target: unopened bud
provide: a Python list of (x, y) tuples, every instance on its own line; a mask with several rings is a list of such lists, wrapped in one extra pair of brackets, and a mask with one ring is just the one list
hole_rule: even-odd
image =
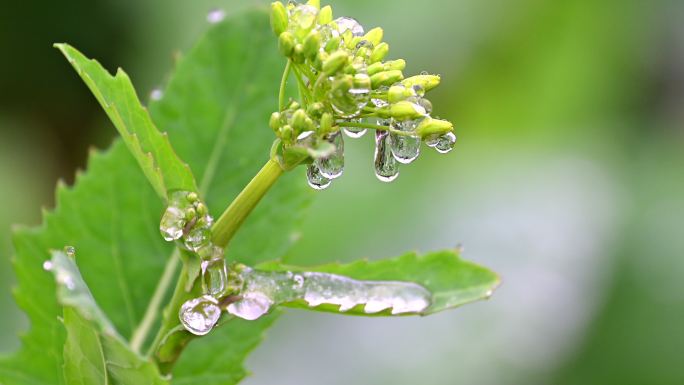
[(276, 112), (272, 113), (270, 118), (269, 121), (269, 125), (273, 130), (277, 132), (279, 130), (281, 123), (280, 124), (281, 115), (279, 112)]
[(406, 63), (404, 59), (398, 59), (390, 61), (384, 63), (385, 70), (404, 70), (406, 65)]
[(295, 130), (299, 133), (300, 132), (307, 131), (307, 124), (306, 120), (308, 117), (306, 113), (303, 109), (297, 109), (292, 116), (291, 124), (294, 130)]
[(290, 141), (294, 136), (294, 131), (290, 125), (286, 125), (280, 128), (280, 136), (282, 140), (286, 141)]
[(389, 45), (385, 42), (383, 42), (374, 47), (370, 57), (370, 62), (372, 63), (381, 62), (387, 54), (389, 51)]
[(376, 89), (382, 86), (388, 86), (393, 84), (403, 79), (403, 73), (399, 70), (392, 70), (390, 71), (385, 71), (375, 74), (371, 76), (371, 80), (372, 88)]
[(393, 118), (400, 121), (407, 120), (416, 119), (425, 116), (425, 110), (421, 107), (413, 103), (406, 101), (400, 101), (400, 102), (384, 107), (375, 111), (382, 118)]
[(339, 50), (333, 53), (323, 62), (322, 69), (325, 74), (330, 75), (334, 74), (346, 65), (348, 59), (348, 55), (345, 51)]
[(416, 75), (403, 80), (402, 83), (407, 87), (412, 87), (415, 85), (422, 87), (426, 92), (438, 86), (440, 82), (440, 77), (437, 75)]
[(293, 34), (287, 31), (280, 33), (278, 41), (280, 52), (286, 57), (291, 57), (293, 53), (295, 45), (295, 42)]
[(294, 48), (294, 50), (292, 54), (292, 58), (294, 62), (300, 64), (304, 62), (305, 60), (304, 52), (304, 48), (302, 44), (296, 44)]
[(304, 41), (303, 46), (303, 53), (305, 57), (313, 61), (318, 53), (320, 46), (320, 33), (314, 30), (308, 34)]
[(445, 120), (430, 118), (432, 117), (427, 117), (419, 123), (416, 129), (416, 133), (423, 138), (433, 135), (441, 135), (453, 131), (453, 124), (450, 122)]
[(332, 132), (333, 122), (333, 116), (329, 112), (325, 112), (322, 116), (320, 120), (320, 130), (322, 134), (326, 134), (327, 133)]
[(285, 7), (282, 2), (276, 1), (271, 4), (271, 8), (270, 21), (271, 27), (276, 36), (280, 36), (280, 34), (286, 30), (288, 25), (288, 16), (287, 11)]
[(402, 85), (394, 85), (389, 88), (387, 92), (388, 98), (388, 103), (396, 103), (406, 99), (412, 95), (411, 91)]
[(306, 4), (315, 7), (317, 10), (320, 9), (320, 0), (308, 0)]
[(329, 23), (333, 20), (333, 16), (332, 9), (330, 5), (328, 5), (322, 8), (321, 7), (318, 17), (318, 21), (320, 25), (324, 25)]
[(364, 36), (363, 39), (368, 41), (374, 45), (377, 45), (381, 43), (383, 36), (383, 29), (379, 27), (376, 27), (367, 32)]
[(339, 48), (341, 40), (340, 36), (334, 36), (328, 40), (324, 48), (327, 53), (331, 53), (335, 51)]

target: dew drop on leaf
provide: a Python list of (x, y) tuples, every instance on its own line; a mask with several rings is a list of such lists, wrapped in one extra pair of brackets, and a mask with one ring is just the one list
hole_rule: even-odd
[(241, 300), (230, 304), (227, 308), (227, 312), (240, 318), (248, 320), (256, 320), (268, 312), (273, 304), (272, 300), (267, 296), (262, 293), (256, 292), (248, 292), (243, 295)]
[(214, 327), (220, 316), (221, 312), (216, 299), (208, 295), (203, 296), (186, 301), (181, 307), (179, 314), (179, 318), (186, 330), (196, 335), (205, 335)]

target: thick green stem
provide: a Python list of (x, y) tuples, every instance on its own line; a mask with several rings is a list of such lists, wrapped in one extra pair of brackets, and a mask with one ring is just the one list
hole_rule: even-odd
[(225, 248), (239, 227), (261, 199), (282, 174), (283, 170), (276, 161), (270, 159), (241, 192), (219, 218), (214, 225), (212, 229), (212, 240), (214, 244), (220, 247)]
[[(200, 290), (198, 281), (194, 283), (193, 288), (189, 291), (185, 290), (188, 277), (187, 265), (184, 265), (178, 280), (172, 297), (164, 312), (161, 326), (150, 348), (148, 355), (153, 354), (153, 358), (163, 373), (170, 373), (173, 366), (186, 345), (195, 337), (191, 334), (179, 327), (178, 311), (183, 303), (187, 300), (198, 295)], [(215, 245), (225, 248), (243, 222), (284, 171), (277, 162), (270, 159), (232, 202), (212, 227), (212, 240)]]

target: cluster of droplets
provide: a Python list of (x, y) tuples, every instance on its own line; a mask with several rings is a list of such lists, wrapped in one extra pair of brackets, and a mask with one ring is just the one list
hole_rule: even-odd
[(405, 78), (403, 72), (406, 64), (403, 59), (384, 61), (390, 46), (382, 41), (383, 33), (382, 28), (374, 28), (366, 32), (361, 24), (354, 19), (346, 17), (333, 18), (331, 6), (320, 7), (318, 0), (311, 0), (305, 4), (273, 2), (271, 9), (271, 26), (278, 37), (280, 52), (289, 59), (289, 67), (296, 77), (301, 96), (301, 101), (291, 101), (272, 114), (270, 125), (279, 139), (276, 156), (285, 169), (301, 162), (308, 163), (307, 178), (310, 186), (316, 189), (325, 189), (333, 180), (341, 175), (344, 167), (344, 139), (341, 132), (352, 138), (360, 138), (369, 129), (376, 129), (375, 174), (381, 181), (390, 182), (398, 177), (399, 165), (411, 163), (420, 155), (421, 142), (443, 154), (453, 148), (456, 139), (451, 122), (432, 117), (432, 105), (424, 94), (439, 85), (440, 76), (425, 73)]
[(200, 200), (197, 193), (186, 191), (176, 191), (169, 194), (169, 204), (162, 217), (160, 224), (160, 231), (165, 240), (178, 242), (180, 246), (200, 259), (201, 267), (202, 296), (187, 301), (182, 305), (179, 314), (179, 318), (185, 328), (192, 333), (198, 335), (203, 335), (208, 333), (218, 321), (221, 311), (218, 301), (233, 290), (229, 284), (229, 276), (225, 261), (223, 249), (215, 245), (211, 239), (211, 229), (212, 219), (208, 212), (207, 206)]
[(305, 272), (299, 273), (289, 272), (259, 271), (242, 266), (238, 268), (243, 284), (239, 300), (228, 305), (227, 310), (230, 314), (249, 320), (257, 319), (268, 312), (273, 306), (303, 300), (308, 306), (313, 308), (323, 305), (333, 305), (341, 312), (346, 312), (358, 307), (366, 314), (373, 314), (388, 310), (392, 315), (412, 313), (419, 314), (426, 310), (431, 305), (431, 294), (427, 289), (415, 283), (395, 281), (363, 281), (333, 274), (314, 272)]

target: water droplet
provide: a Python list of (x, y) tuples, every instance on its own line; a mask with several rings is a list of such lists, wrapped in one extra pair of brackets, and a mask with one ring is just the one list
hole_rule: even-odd
[(338, 131), (328, 135), (327, 140), (336, 147), (335, 148), (334, 152), (327, 157), (319, 158), (316, 162), (322, 176), (329, 179), (335, 179), (342, 175), (344, 167), (344, 142), (342, 134)]
[(45, 260), (47, 261), (44, 261), (43, 266), (42, 264), (43, 269), (47, 271), (51, 271), (52, 270), (54, 266), (53, 267), (53, 262), (49, 260)]
[(196, 252), (202, 248), (210, 243), (211, 235), (211, 230), (207, 227), (201, 226), (197, 226), (192, 228), (184, 238), (184, 243), (185, 247), (191, 250)]
[(335, 112), (342, 117), (348, 119), (357, 116), (361, 111), (370, 101), (370, 92), (371, 84), (370, 77), (365, 73), (361, 72), (354, 75), (342, 74), (332, 79), (333, 83), (337, 85), (329, 91), (329, 95), (331, 105)]
[(207, 14), (207, 18), (206, 18), (209, 23), (213, 24), (221, 22), (225, 18), (226, 14), (224, 10), (220, 9), (213, 9)]
[(388, 132), (386, 131), (377, 130), (375, 138), (376, 143), (374, 161), (375, 173), (378, 179), (384, 182), (391, 182), (397, 178), (399, 174), (398, 164), (391, 152), (389, 144), (389, 139)]
[(202, 261), (201, 267), (202, 273), (202, 286), (203, 292), (217, 298), (222, 296), (226, 292), (228, 281), (226, 265), (223, 257)]
[(394, 132), (390, 133), (390, 145), (392, 154), (397, 161), (401, 163), (406, 164), (413, 162), (419, 155), (420, 151), (420, 145), (421, 141), (420, 136), (413, 133), (419, 121), (420, 120), (414, 120), (401, 122), (392, 120), (391, 126), (396, 130), (404, 132), (410, 135), (404, 135)]
[(72, 277), (70, 273), (64, 270), (58, 270), (56, 276), (57, 283), (60, 284), (64, 286), (69, 290), (74, 290), (75, 288), (74, 278)]
[(385, 100), (377, 98), (371, 98), (371, 102), (375, 107), (380, 108), (385, 107), (389, 105), (389, 103)]
[(456, 137), (453, 132), (449, 132), (439, 136), (436, 135), (426, 138), (425, 143), (430, 147), (432, 147), (440, 153), (444, 154), (450, 152), (453, 148), (456, 141)]
[(353, 36), (360, 36), (364, 35), (364, 29), (362, 25), (356, 20), (352, 18), (346, 17), (339, 17), (333, 21), (337, 24), (339, 33), (342, 34), (347, 30), (351, 30)]
[(300, 289), (303, 287), (304, 281), (304, 277), (298, 274), (294, 274), (292, 278), (294, 282), (294, 288), (296, 289)]
[(307, 176), (308, 184), (313, 188), (317, 190), (321, 190), (329, 187), (332, 181), (324, 176), (322, 175), (321, 171), (318, 166), (314, 162), (309, 165), (307, 169)]
[[(368, 130), (364, 128), (352, 127), (345, 126), (344, 122), (343, 122), (339, 124), (343, 131), (348, 137), (356, 139), (362, 137), (367, 131)], [(354, 123), (359, 123), (363, 120), (359, 119), (350, 119), (347, 121)]]
[(318, 10), (313, 6), (305, 4), (298, 4), (290, 11), (288, 27), (296, 35), (304, 36), (306, 32), (307, 32), (314, 27), (318, 12)]
[(74, 247), (72, 246), (66, 246), (65, 248), (64, 246), (64, 251), (69, 258), (75, 258), (75, 253), (76, 251)]
[(156, 101), (161, 100), (163, 96), (163, 91), (157, 87), (150, 92), (150, 99)]
[(324, 50), (325, 46), (329, 40), (335, 37), (339, 37), (339, 32), (331, 27), (330, 25), (326, 24), (327, 25), (322, 25), (317, 28), (318, 31), (320, 35), (321, 41), (321, 50)]
[(219, 319), (221, 312), (216, 299), (208, 295), (203, 296), (186, 301), (181, 307), (179, 314), (179, 318), (186, 330), (196, 335), (205, 335), (212, 329)]
[(163, 237), (166, 241), (173, 241), (181, 238), (183, 234), (183, 230), (186, 224), (184, 211), (183, 211), (177, 207), (169, 206), (166, 210), (162, 218), (160, 225), (160, 230)]
[(242, 299), (236, 302), (230, 304), (227, 308), (227, 312), (238, 317), (248, 320), (256, 320), (269, 311), (273, 303), (269, 297), (262, 293), (256, 292), (250, 292), (243, 295)]

